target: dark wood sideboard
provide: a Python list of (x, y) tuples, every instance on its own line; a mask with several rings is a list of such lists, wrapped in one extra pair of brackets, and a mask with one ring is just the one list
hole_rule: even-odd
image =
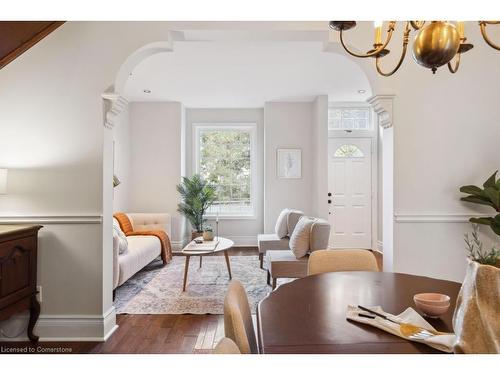
[(38, 336), (34, 335), (33, 330), (40, 313), (40, 305), (36, 297), (37, 291), (37, 247), (38, 231), (43, 227), (38, 225), (31, 226), (11, 225), (0, 225), (0, 320), (4, 320), (19, 312), (29, 309), (30, 315), (28, 329), (28, 336), (31, 342), (38, 342)]

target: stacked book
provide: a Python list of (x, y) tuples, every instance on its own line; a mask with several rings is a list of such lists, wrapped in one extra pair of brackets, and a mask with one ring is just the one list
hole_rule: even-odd
[(194, 241), (192, 241), (182, 250), (185, 251), (214, 251), (216, 248), (219, 242), (217, 238), (211, 241), (202, 241), (204, 242), (198, 244)]

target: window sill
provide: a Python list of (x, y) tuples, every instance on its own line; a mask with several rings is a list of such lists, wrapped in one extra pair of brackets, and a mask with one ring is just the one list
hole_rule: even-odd
[[(255, 220), (257, 219), (256, 215), (237, 215), (233, 216), (223, 215), (218, 215), (219, 221), (232, 220)], [(209, 221), (214, 221), (218, 218), (217, 217), (216, 215), (206, 215), (205, 218)]]

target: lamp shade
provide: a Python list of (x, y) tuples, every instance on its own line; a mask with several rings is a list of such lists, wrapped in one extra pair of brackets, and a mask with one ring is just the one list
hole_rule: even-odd
[(1, 169), (0, 167), (0, 194), (6, 194), (7, 192), (7, 169)]

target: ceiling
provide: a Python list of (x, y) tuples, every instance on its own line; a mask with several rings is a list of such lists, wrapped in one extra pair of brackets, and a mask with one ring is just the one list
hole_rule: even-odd
[(12, 61), (53, 31), (60, 26), (64, 22), (52, 21), (0, 21), (0, 69)]
[[(125, 96), (132, 101), (181, 101), (186, 107), (197, 108), (243, 108), (262, 107), (266, 101), (311, 101), (318, 95), (328, 95), (331, 101), (365, 101), (371, 94), (371, 89), (367, 78), (358, 65), (342, 55), (324, 51), (322, 42), (308, 40), (296, 41), (268, 41), (263, 37), (241, 39), (235, 42), (234, 33), (232, 38), (217, 37), (217, 41), (178, 41), (174, 43), (172, 52), (159, 53), (142, 61), (131, 73), (125, 87)], [(144, 90), (152, 91), (145, 94)], [(357, 91), (365, 90), (364, 94)]]

